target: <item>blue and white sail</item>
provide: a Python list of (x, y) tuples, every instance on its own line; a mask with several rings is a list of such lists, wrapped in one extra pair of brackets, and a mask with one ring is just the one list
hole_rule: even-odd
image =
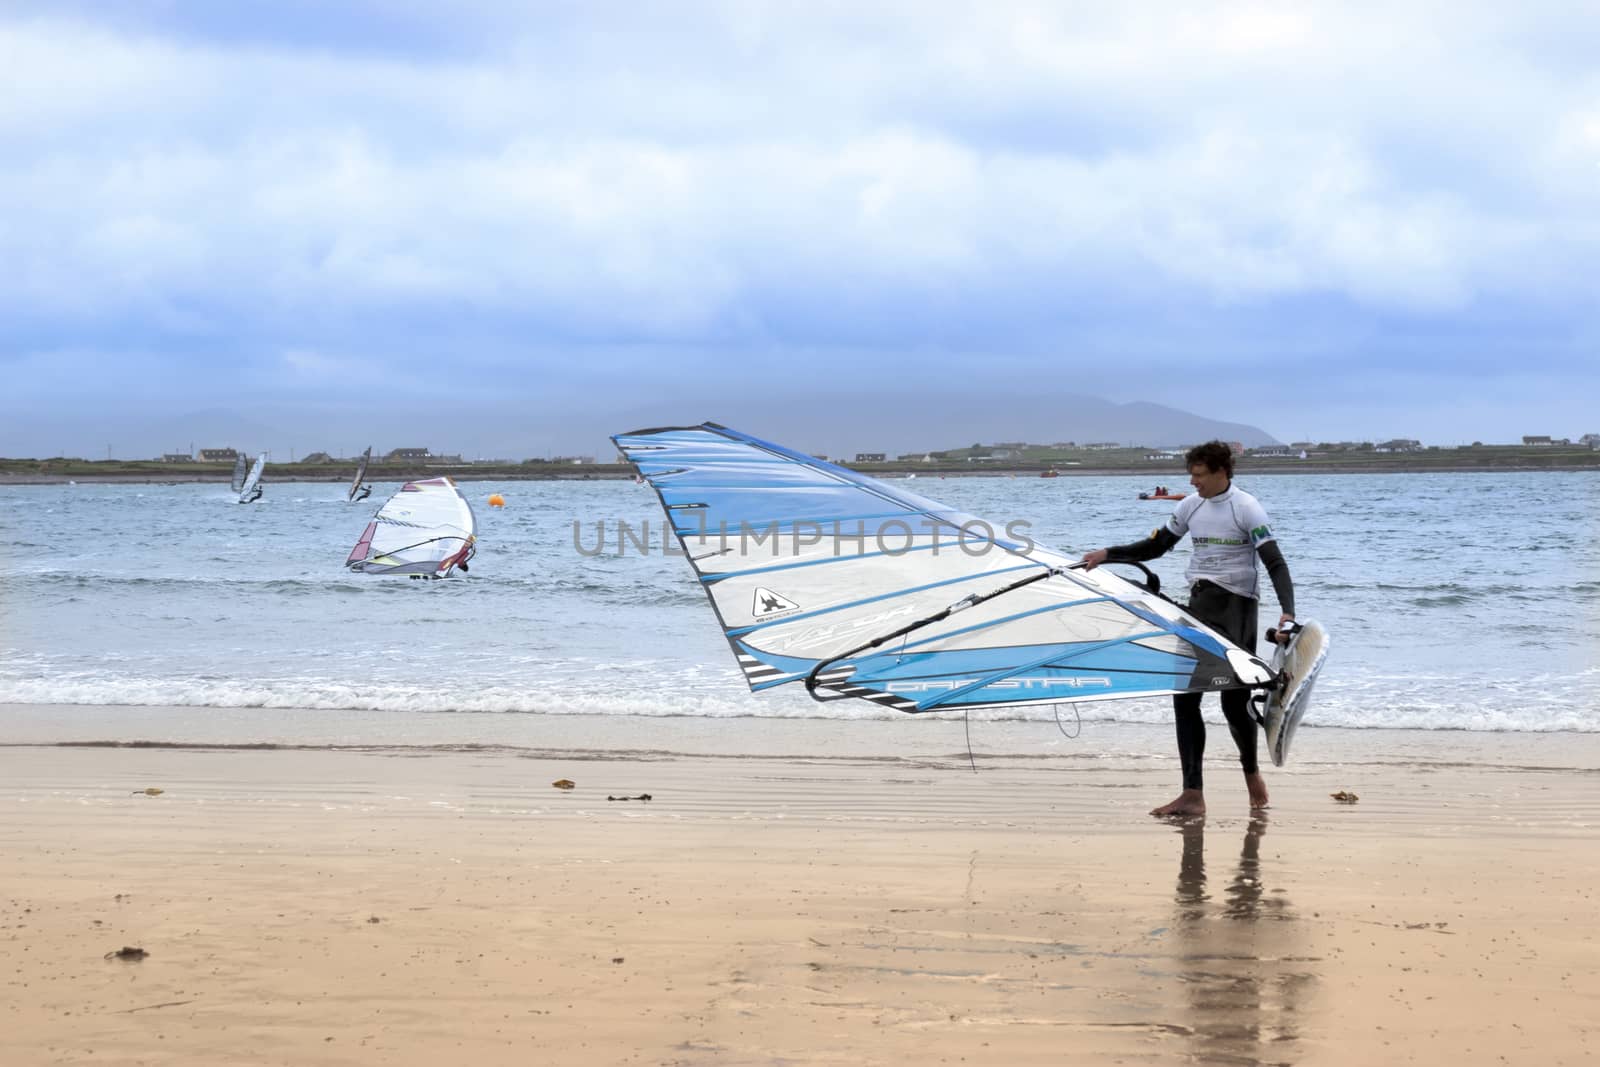
[(649, 429), (613, 436), (618, 448), (656, 491), (753, 691), (800, 682), (819, 700), (858, 697), (907, 712), (1061, 703), (1270, 685), (1272, 668), (1163, 598), (1102, 568), (1087, 572), (1056, 551), (927, 498), (714, 423), (699, 426)]

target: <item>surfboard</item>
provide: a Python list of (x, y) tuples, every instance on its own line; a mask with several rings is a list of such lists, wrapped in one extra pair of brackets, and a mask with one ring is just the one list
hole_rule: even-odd
[(1329, 637), (1324, 627), (1313, 619), (1300, 624), (1287, 645), (1276, 645), (1271, 666), (1283, 674), (1285, 680), (1281, 686), (1268, 694), (1265, 704), (1263, 719), (1269, 753), (1274, 766), (1284, 766), (1293, 737), (1309, 703), (1314, 684), (1326, 658), (1329, 647)]

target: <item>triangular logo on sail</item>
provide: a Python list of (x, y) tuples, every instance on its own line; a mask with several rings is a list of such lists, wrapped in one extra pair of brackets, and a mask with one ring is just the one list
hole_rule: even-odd
[(752, 616), (758, 619), (798, 609), (799, 605), (789, 599), (766, 588), (758, 587), (754, 592)]

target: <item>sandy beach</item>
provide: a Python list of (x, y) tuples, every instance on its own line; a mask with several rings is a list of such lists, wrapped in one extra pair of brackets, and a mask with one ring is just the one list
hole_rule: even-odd
[[(1396, 757), (1395, 731), (1326, 731), (1300, 743), (1341, 753), (1269, 774), (1274, 805), (1255, 820), (1214, 754), (1208, 817), (1174, 825), (1144, 814), (1171, 791), (1171, 760), (989, 759), (976, 729), (978, 774), (946, 751), (924, 763), (846, 751), (841, 756), (671, 749), (673, 723), (654, 723), (644, 748), (615, 720), (588, 744), (550, 747), (170, 748), (13, 742), (0, 747), (0, 936), (5, 958), (0, 1060), (8, 1064), (520, 1064), (550, 1059), (592, 1064), (1207, 1063), (1588, 1063), (1600, 1052), (1600, 888), (1600, 741), (1592, 735), (1452, 735), (1447, 759)], [(830, 738), (893, 725), (813, 722), (780, 727), (831, 752)], [(139, 961), (106, 957), (126, 945), (149, 953)]]

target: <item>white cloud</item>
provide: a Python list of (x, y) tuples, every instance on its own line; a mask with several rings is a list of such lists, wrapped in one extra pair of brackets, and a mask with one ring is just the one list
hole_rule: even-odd
[(946, 282), (1102, 287), (1111, 300), (1171, 290), (1228, 305), (1323, 293), (1376, 309), (1441, 316), (1479, 301), (1588, 298), (1595, 248), (1596, 79), (1556, 63), (1546, 70), (1520, 50), (1562, 19), (1558, 9), (1223, 3), (1196, 8), (1012, 3), (674, 7), (672, 12), (601, 6), (544, 29), (479, 7), (465, 15), (485, 36), (479, 48), (422, 58), (177, 35), (44, 18), (0, 24), (0, 56), (14, 89), (0, 102), (0, 196), (24, 206), (0, 233), (0, 255), (18, 274), (0, 301), (30, 315), (135, 315), (185, 301), (300, 322), (307, 307), (355, 310), (424, 303), (538, 315), (561, 329), (656, 331), (680, 338), (760, 321), (759, 301), (833, 290), (867, 301)]

